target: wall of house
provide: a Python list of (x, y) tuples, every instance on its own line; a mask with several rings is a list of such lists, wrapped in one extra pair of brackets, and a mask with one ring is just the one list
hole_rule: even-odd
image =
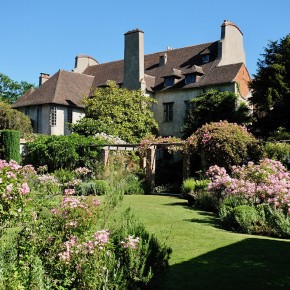
[[(214, 87), (205, 88), (201, 89), (172, 91), (166, 91), (155, 93), (153, 97), (157, 100), (157, 104), (154, 104), (152, 109), (154, 114), (154, 117), (158, 123), (159, 127), (159, 134), (162, 136), (171, 136), (182, 137), (181, 131), (185, 115), (186, 106), (186, 102), (199, 95), (204, 91), (207, 91), (213, 89), (219, 89), (222, 91), (230, 91), (237, 92), (237, 89), (234, 83), (231, 84)], [(173, 102), (173, 121), (167, 122), (164, 121), (164, 103), (170, 103)]]

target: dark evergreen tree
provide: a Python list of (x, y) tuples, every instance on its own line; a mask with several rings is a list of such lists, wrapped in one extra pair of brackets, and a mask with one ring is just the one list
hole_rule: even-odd
[(252, 97), (251, 101), (254, 106), (254, 116), (253, 129), (255, 133), (266, 138), (273, 132), (285, 128), (289, 133), (290, 129), (290, 33), (286, 37), (282, 38), (278, 41), (270, 41), (267, 48), (265, 48), (265, 53), (262, 55), (264, 59), (259, 59), (257, 64), (258, 66), (257, 72), (250, 85), (252, 92)]

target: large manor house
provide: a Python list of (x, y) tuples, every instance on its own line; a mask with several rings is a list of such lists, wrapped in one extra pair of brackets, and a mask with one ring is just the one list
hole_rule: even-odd
[(164, 136), (181, 136), (181, 129), (188, 101), (204, 92), (213, 89), (234, 92), (246, 100), (250, 95), (248, 84), (250, 77), (246, 67), (246, 59), (243, 44), (243, 34), (237, 25), (229, 21), (224, 21), (221, 27), (221, 38), (217, 41), (175, 49), (170, 48), (165, 51), (144, 55), (144, 32), (138, 29), (125, 33), (124, 59), (101, 64), (92, 57), (84, 55), (78, 55), (75, 60), (75, 68), (71, 71), (60, 70), (51, 76), (47, 74), (41, 73), (39, 79), (39, 87), (35, 89), (30, 89), (14, 103), (13, 107), (21, 111), (30, 117), (33, 123), (33, 128), (36, 133), (61, 135), (71, 134), (66, 123), (73, 123), (84, 116), (84, 108), (82, 102), (83, 97), (92, 94), (96, 88), (105, 87), (109, 79), (115, 81), (118, 86), (130, 89), (142, 89), (144, 93), (153, 97), (157, 102), (152, 108), (155, 118), (159, 125), (159, 135)]

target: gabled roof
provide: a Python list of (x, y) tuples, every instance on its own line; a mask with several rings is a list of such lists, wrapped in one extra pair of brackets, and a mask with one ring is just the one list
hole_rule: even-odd
[(92, 76), (86, 75), (60, 70), (55, 74), (38, 88), (38, 89), (31, 92), (28, 92), (19, 98), (12, 106), (13, 108), (35, 105), (48, 104), (73, 105), (80, 107), (84, 107), (81, 102), (84, 96), (88, 95), (91, 87), (93, 83), (94, 77)]
[[(159, 90), (159, 86), (165, 89), (163, 85), (164, 80), (162, 77), (174, 69), (180, 70), (183, 73), (192, 69), (193, 66), (199, 66), (205, 75), (207, 73), (216, 59), (218, 54), (218, 41), (215, 42), (207, 43), (159, 52), (145, 55), (144, 58), (145, 75), (151, 76), (155, 78), (154, 88), (151, 80), (149, 85), (146, 81), (146, 87), (148, 91)], [(118, 84), (123, 83), (123, 71), (124, 61), (120, 60), (92, 66), (86, 68), (83, 74), (91, 75), (95, 77), (93, 84), (93, 88), (104, 85), (109, 80), (113, 80)], [(210, 58), (208, 63), (203, 63), (202, 58), (202, 54), (205, 50), (210, 53)], [(167, 53), (167, 62), (164, 66), (159, 64), (160, 59), (160, 55)]]
[[(239, 71), (244, 64), (240, 63), (222, 66), (218, 66), (220, 59), (218, 59), (218, 41), (197, 45), (150, 54), (144, 56), (144, 63), (145, 71), (144, 79), (147, 90), (153, 92), (177, 89), (188, 89), (230, 83), (234, 82)], [(106, 85), (108, 80), (112, 80), (119, 84), (123, 84), (123, 73), (124, 60), (115, 61), (91, 66), (85, 69), (82, 74), (60, 70), (36, 90), (26, 93), (13, 104), (14, 108), (33, 105), (47, 104), (51, 103), (65, 105), (73, 105), (83, 107), (81, 102), (84, 96), (90, 95), (95, 88)], [(177, 83), (170, 87), (164, 87), (164, 76), (168, 75), (168, 72), (178, 72), (179, 79)], [(199, 74), (198, 81), (190, 84), (185, 84), (185, 75), (193, 72)], [(167, 59), (166, 64), (160, 65), (160, 55), (167, 53)], [(202, 57), (205, 52), (209, 54), (209, 62), (203, 63)]]

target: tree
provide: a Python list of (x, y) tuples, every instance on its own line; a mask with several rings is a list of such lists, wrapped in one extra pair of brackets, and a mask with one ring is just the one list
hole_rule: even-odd
[(202, 94), (192, 99), (189, 104), (184, 121), (183, 132), (186, 138), (191, 135), (191, 134), (203, 125), (207, 123), (220, 121), (225, 120), (235, 123), (242, 124), (248, 124), (251, 118), (250, 115), (250, 111), (247, 105), (244, 101), (240, 103), (238, 97), (235, 93), (227, 91), (223, 92), (216, 90), (212, 90)]
[(283, 127), (288, 131), (290, 131), (290, 117), (289, 119), (290, 106), (290, 33), (286, 37), (282, 38), (278, 41), (270, 41), (263, 55), (262, 53), (263, 59), (259, 59), (257, 64), (258, 68), (250, 85), (252, 92), (252, 97), (251, 101), (254, 106), (254, 117), (253, 128), (257, 134), (265, 137), (269, 136), (271, 132), (276, 131), (279, 127)]
[(11, 108), (11, 105), (7, 103), (0, 100), (0, 130), (17, 130), (23, 133), (31, 133), (32, 131), (32, 127), (30, 118), (22, 113), (16, 110)]
[(153, 113), (150, 109), (155, 100), (150, 97), (145, 95), (139, 90), (130, 90), (123, 88), (118, 88), (116, 84), (112, 82), (108, 82), (108, 87), (96, 89), (93, 96), (84, 98), (86, 117), (76, 123), (71, 125), (71, 129), (79, 134), (90, 135), (103, 132), (110, 135), (117, 136), (127, 142), (138, 142), (145, 136), (151, 133), (155, 133), (157, 129), (157, 124), (153, 117)]
[(33, 87), (35, 86), (24, 81), (22, 81), (19, 83), (11, 79), (7, 76), (1, 73), (0, 74), (0, 100), (5, 101), (9, 103), (12, 103), (16, 101), (18, 97), (19, 97), (25, 93), (29, 88)]

